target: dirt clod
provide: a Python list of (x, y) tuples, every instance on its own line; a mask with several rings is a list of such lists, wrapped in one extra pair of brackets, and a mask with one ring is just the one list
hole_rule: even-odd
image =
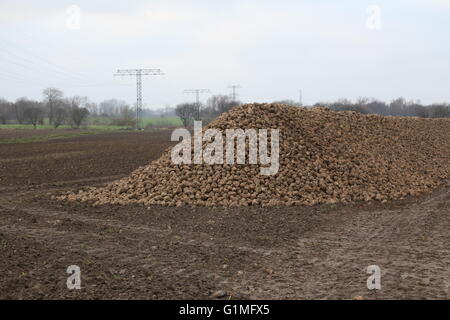
[(226, 292), (222, 290), (219, 290), (215, 292), (210, 296), (212, 300), (213, 299), (219, 299), (224, 297), (228, 295), (227, 294)]

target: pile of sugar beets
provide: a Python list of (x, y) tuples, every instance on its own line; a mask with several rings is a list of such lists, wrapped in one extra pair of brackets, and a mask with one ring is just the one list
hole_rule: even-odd
[[(203, 131), (214, 128), (223, 134), (223, 164), (191, 163), (174, 164), (171, 146), (159, 159), (132, 172), (130, 176), (99, 188), (93, 188), (59, 196), (60, 200), (84, 201), (91, 202), (95, 205), (139, 203), (147, 205), (182, 206), (276, 206), (309, 205), (328, 203), (398, 199), (430, 191), (450, 176), (450, 119), (429, 119), (406, 117), (388, 117), (376, 115), (365, 115), (352, 112), (336, 112), (321, 108), (308, 109), (279, 104), (260, 104), (254, 103), (236, 107), (212, 121)], [(262, 169), (272, 164), (248, 163), (250, 153), (246, 149), (245, 164), (227, 164), (226, 153), (226, 129), (253, 129), (257, 132), (267, 130), (268, 155), (277, 160), (276, 171), (271, 174), (262, 174)], [(203, 139), (200, 143), (203, 151), (214, 142), (221, 142), (217, 136), (214, 140)], [(273, 142), (272, 129), (279, 131), (278, 150)], [(255, 142), (248, 137), (243, 141), (255, 147)], [(209, 155), (221, 155), (218, 149)], [(195, 137), (189, 142), (193, 147)], [(261, 144), (258, 139), (256, 148)], [(194, 158), (194, 147), (191, 154)]]

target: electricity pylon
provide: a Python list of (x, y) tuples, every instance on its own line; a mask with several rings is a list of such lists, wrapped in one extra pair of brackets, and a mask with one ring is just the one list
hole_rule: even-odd
[(236, 89), (238, 89), (242, 87), (239, 85), (231, 85), (227, 87), (232, 89), (232, 100), (235, 101), (236, 101), (237, 93), (236, 94)]
[(149, 75), (164, 75), (160, 69), (119, 69), (113, 76), (136, 76), (137, 95), (136, 106), (136, 130), (141, 130), (141, 123), (142, 101), (142, 76)]
[(183, 91), (185, 92), (183, 93), (195, 93), (196, 95), (196, 112), (195, 117), (194, 115), (195, 120), (200, 120), (200, 94), (203, 93), (210, 93), (210, 90), (208, 89), (188, 89)]

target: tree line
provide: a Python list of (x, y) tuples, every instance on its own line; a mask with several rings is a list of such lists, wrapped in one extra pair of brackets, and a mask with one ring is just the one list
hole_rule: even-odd
[(113, 99), (106, 100), (98, 104), (90, 101), (87, 97), (81, 96), (65, 97), (62, 91), (56, 88), (48, 88), (42, 91), (43, 97), (42, 101), (31, 100), (25, 97), (19, 98), (14, 102), (10, 102), (0, 98), (0, 124), (16, 123), (19, 124), (30, 124), (34, 126), (41, 125), (47, 120), (48, 124), (53, 126), (55, 129), (62, 125), (69, 125), (73, 128), (77, 129), (87, 121), (88, 117), (102, 117), (110, 119), (109, 124), (123, 125), (132, 127), (135, 123), (135, 117), (134, 112), (126, 102), (121, 100)]
[(43, 125), (46, 118), (49, 124), (56, 128), (64, 124), (68, 124), (75, 128), (79, 128), (90, 113), (86, 107), (88, 102), (87, 98), (78, 96), (70, 97), (63, 97), (63, 93), (59, 89), (53, 88), (48, 88), (43, 91), (43, 101), (31, 100), (25, 97), (20, 98), (13, 102), (9, 102), (4, 99), (0, 99), (0, 124), (6, 124), (11, 122), (15, 122), (19, 124), (32, 124), (35, 129), (37, 125)]
[(221, 114), (228, 111), (235, 106), (242, 104), (240, 101), (234, 101), (230, 96), (224, 95), (213, 95), (207, 100), (206, 104), (198, 103), (182, 103), (177, 105), (175, 109), (176, 115), (180, 118), (182, 122), (185, 127), (191, 126), (194, 120), (201, 120), (205, 123), (207, 123)]
[[(377, 114), (387, 116), (406, 116), (430, 118), (450, 118), (450, 104), (446, 103), (436, 103), (429, 105), (424, 105), (417, 101), (408, 101), (402, 97), (395, 99), (388, 103), (375, 99), (371, 99), (363, 97), (353, 101), (346, 99), (339, 99), (334, 102), (317, 102), (313, 106), (325, 107), (335, 111), (353, 111), (364, 114)], [(230, 96), (224, 95), (214, 95), (207, 100), (206, 104), (186, 103), (182, 103), (176, 106), (175, 110), (176, 114), (182, 121), (185, 126), (190, 126), (194, 120), (210, 121), (219, 115), (242, 103), (238, 101), (233, 101)], [(300, 107), (300, 103), (292, 100), (279, 100), (272, 102)]]
[(383, 102), (375, 99), (363, 98), (359, 98), (353, 102), (347, 99), (340, 99), (334, 102), (330, 102), (326, 103), (322, 102), (317, 103), (313, 106), (319, 106), (326, 107), (332, 110), (339, 111), (355, 111), (364, 114), (377, 114), (387, 116), (405, 116), (431, 118), (450, 118), (450, 104), (446, 103), (436, 103), (429, 105), (424, 105), (419, 102), (421, 101), (408, 101), (403, 98), (398, 98), (393, 100), (389, 103)]
[[(63, 92), (56, 88), (48, 88), (42, 91), (43, 98), (42, 101), (31, 100), (25, 97), (20, 98), (13, 102), (0, 98), (0, 124), (30, 124), (34, 126), (48, 124), (56, 128), (62, 125), (69, 125), (73, 128), (77, 128), (89, 121), (92, 124), (113, 125), (130, 127), (131, 128), (136, 126), (135, 108), (130, 106), (125, 101), (117, 99), (108, 99), (99, 103), (91, 102), (86, 96), (81, 96), (65, 97)], [(155, 116), (163, 117), (176, 116), (175, 109), (167, 105), (154, 110), (146, 109), (142, 110), (142, 116), (157, 117)]]
[[(47, 120), (55, 129), (62, 125), (69, 125), (73, 128), (79, 128), (90, 117), (94, 124), (108, 124), (131, 127), (136, 127), (135, 110), (122, 100), (114, 99), (105, 100), (99, 103), (92, 102), (86, 97), (81, 96), (65, 97), (62, 91), (56, 88), (48, 88), (42, 91), (43, 97), (42, 101), (31, 100), (24, 97), (18, 99), (13, 103), (0, 98), (0, 124), (15, 123), (21, 124), (42, 125)], [(388, 103), (374, 99), (364, 98), (359, 98), (354, 101), (342, 99), (332, 102), (319, 102), (313, 105), (325, 107), (337, 111), (349, 110), (365, 114), (375, 114), (397, 116), (411, 116), (431, 118), (450, 118), (450, 103), (437, 103), (425, 106), (418, 101), (408, 101), (403, 98), (398, 98)], [(153, 110), (143, 109), (142, 116), (157, 116), (161, 117), (178, 116), (186, 127), (191, 126), (194, 120), (201, 120), (206, 123), (235, 106), (243, 104), (239, 101), (235, 101), (228, 95), (213, 95), (204, 103), (182, 103), (173, 108), (167, 105), (165, 107)], [(297, 102), (290, 100), (282, 100), (275, 102), (297, 106), (301, 105)]]

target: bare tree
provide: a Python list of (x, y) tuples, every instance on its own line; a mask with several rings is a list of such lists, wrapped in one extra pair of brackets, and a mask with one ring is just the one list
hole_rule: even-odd
[(450, 107), (446, 105), (442, 104), (434, 104), (429, 107), (430, 109), (431, 117), (435, 118), (439, 118), (450, 117)]
[(48, 110), (49, 124), (53, 124), (54, 113), (54, 109), (56, 108), (57, 103), (61, 100), (63, 96), (63, 93), (60, 89), (50, 87), (44, 90), (43, 89), (44, 100), (47, 105)]
[(88, 110), (90, 114), (91, 115), (98, 116), (99, 114), (99, 108), (97, 103), (93, 102), (87, 102), (85, 106)]
[(239, 101), (234, 101), (230, 96), (226, 95), (212, 95), (207, 101), (206, 107), (201, 110), (201, 119), (208, 122), (215, 118), (219, 115), (230, 110), (232, 108), (241, 104)]
[(122, 108), (120, 116), (113, 120), (112, 123), (113, 125), (126, 126), (132, 128), (136, 126), (136, 120), (134, 112), (134, 110), (128, 106), (126, 106)]
[(390, 104), (390, 111), (392, 115), (394, 115), (399, 116), (404, 115), (407, 104), (404, 98), (400, 97), (401, 98), (394, 99)]
[(226, 95), (212, 95), (207, 101), (207, 108), (211, 110), (212, 111), (214, 116), (216, 116), (228, 111), (233, 107), (238, 105), (241, 103), (233, 100), (230, 96)]
[(0, 98), (0, 123), (2, 124), (6, 124), (9, 119), (13, 118), (12, 105), (11, 103), (2, 98)]
[(54, 111), (53, 125), (56, 130), (58, 127), (66, 122), (68, 118), (68, 113), (67, 109), (62, 106), (58, 106)]
[(189, 126), (189, 125), (194, 117), (196, 111), (196, 107), (197, 107), (196, 103), (185, 103), (177, 105), (177, 106), (175, 110), (176, 114), (180, 118), (182, 122), (185, 127)]
[(428, 105), (422, 105), (420, 101), (407, 101), (403, 98), (398, 98), (394, 100), (389, 104), (375, 99), (359, 98), (353, 103), (352, 101), (345, 99), (341, 99), (335, 102), (327, 103), (317, 103), (315, 105), (329, 108), (336, 111), (341, 111), (350, 110), (365, 114), (377, 114), (386, 116), (390, 115), (395, 116), (406, 116), (429, 117), (450, 117), (450, 105), (445, 103)]
[(89, 114), (89, 112), (86, 108), (72, 107), (71, 109), (70, 116), (72, 127), (76, 129), (79, 129), (84, 120), (86, 119)]
[(121, 100), (114, 99), (110, 99), (108, 100), (102, 101), (99, 105), (98, 109), (99, 115), (111, 117), (116, 116), (120, 116), (121, 110), (126, 107), (128, 107), (128, 105), (125, 101)]
[(88, 109), (84, 107), (83, 107), (88, 101), (89, 100), (85, 97), (76, 96), (69, 99), (70, 105), (70, 119), (72, 127), (78, 129), (86, 118), (88, 117), (89, 113)]
[(29, 123), (33, 125), (34, 129), (36, 129), (37, 124), (42, 121), (44, 116), (44, 112), (42, 108), (39, 105), (35, 104), (30, 104), (25, 108), (24, 113), (24, 117)]
[(24, 112), (25, 113), (26, 108), (30, 105), (30, 102), (26, 97), (22, 97), (22, 98), (17, 99), (15, 103), (14, 104), (14, 108), (13, 106), (15, 117), (16, 119), (19, 124), (24, 124), (26, 120), (25, 116)]

